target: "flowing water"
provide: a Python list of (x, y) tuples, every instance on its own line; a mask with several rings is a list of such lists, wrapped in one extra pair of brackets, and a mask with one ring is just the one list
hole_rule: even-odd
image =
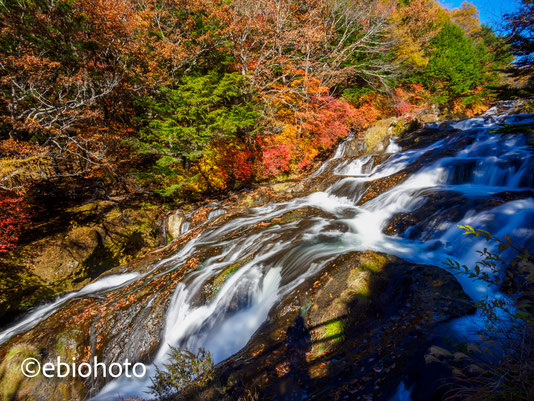
[(39, 307), (34, 311), (28, 314), (24, 319), (5, 330), (0, 333), (0, 344), (5, 342), (15, 335), (26, 331), (34, 327), (40, 322), (44, 320), (51, 315), (70, 300), (96, 294), (103, 291), (120, 287), (126, 283), (128, 283), (139, 277), (139, 273), (127, 273), (120, 275), (111, 275), (98, 280), (86, 286), (79, 291), (72, 292), (59, 298), (55, 301), (47, 305)]
[[(449, 257), (471, 266), (478, 258), (476, 251), (490, 245), (483, 240), (463, 236), (458, 224), (484, 229), (497, 236), (509, 235), (516, 245), (534, 246), (534, 201), (531, 190), (534, 186), (534, 157), (528, 149), (526, 135), (491, 133), (500, 124), (533, 124), (533, 115), (490, 116), (449, 123), (450, 133), (422, 147), (403, 150), (393, 141), (386, 151), (392, 155), (378, 165), (375, 156), (345, 157), (347, 143), (341, 144), (334, 156), (309, 179), (325, 176), (323, 189), (302, 197), (250, 209), (230, 220), (208, 226), (169, 258), (161, 261), (155, 266), (162, 274), (182, 264), (199, 250), (211, 250), (211, 257), (177, 285), (167, 311), (159, 349), (154, 362), (159, 365), (165, 362), (171, 345), (193, 349), (204, 347), (211, 352), (216, 362), (222, 361), (241, 349), (265, 320), (271, 307), (306, 279), (319, 271), (340, 254), (369, 249), (396, 255), (414, 262), (440, 266)], [(35, 319), (45, 319), (70, 298), (89, 296), (105, 291), (104, 287), (128, 284), (143, 277), (123, 276), (106, 278), (35, 311), (26, 319), (0, 334), (0, 343), (34, 325)], [(123, 396), (144, 396), (150, 381), (120, 378), (107, 384), (93, 400), (107, 400), (119, 393)], [(394, 217), (417, 209), (429, 199), (437, 206), (399, 235), (388, 235), (384, 233)], [(498, 290), (463, 276), (457, 276), (466, 293), (474, 299), (502, 297)], [(374, 180), (391, 178), (404, 172), (408, 178), (372, 199), (361, 201)], [(201, 295), (205, 284), (232, 266), (238, 266), (209, 299)], [(471, 333), (480, 322), (480, 315), (454, 320), (452, 328), (459, 333)], [(409, 392), (403, 384), (398, 399), (409, 399)], [(213, 219), (225, 213), (224, 208), (216, 208), (209, 217)], [(277, 223), (292, 213), (300, 217)], [(431, 131), (439, 126), (430, 124), (425, 127)]]

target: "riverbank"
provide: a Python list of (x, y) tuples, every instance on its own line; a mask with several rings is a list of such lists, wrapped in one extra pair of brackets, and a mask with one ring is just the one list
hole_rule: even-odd
[[(31, 226), (21, 234), (21, 239), (16, 249), (7, 253), (0, 253), (0, 287), (2, 295), (0, 302), (0, 325), (7, 324), (29, 308), (47, 301), (64, 292), (76, 290), (86, 285), (104, 273), (134, 260), (178, 237), (188, 228), (192, 228), (212, 217), (219, 203), (234, 210), (263, 205), (267, 202), (289, 198), (303, 192), (293, 188), (294, 184), (319, 168), (335, 152), (333, 148), (317, 157), (304, 173), (292, 176), (282, 181), (257, 185), (233, 194), (221, 194), (217, 197), (199, 202), (174, 202), (158, 196), (138, 195), (109, 195), (101, 188), (86, 182), (65, 184), (60, 182), (47, 184), (47, 188), (36, 189), (31, 196), (38, 212), (33, 214)], [(399, 135), (403, 130), (411, 130), (437, 117), (433, 114), (421, 113), (421, 115), (380, 120), (363, 133), (359, 133), (349, 145), (353, 156), (369, 152), (383, 152), (386, 148), (390, 137)]]
[[(318, 346), (314, 351), (319, 359), (326, 352), (333, 352), (332, 363), (341, 357), (335, 347), (337, 337), (349, 341), (339, 349), (345, 353), (357, 346), (360, 330), (373, 332), (394, 318), (395, 313), (379, 306), (389, 304), (396, 310), (410, 304), (406, 313), (440, 314), (440, 323), (471, 311), (472, 304), (463, 292), (478, 301), (482, 293), (475, 281), (459, 276), (460, 287), (453, 276), (429, 265), (439, 266), (448, 256), (463, 261), (476, 255), (479, 244), (462, 238), (456, 224), (473, 224), (493, 230), (491, 224), (517, 238), (515, 229), (525, 233), (531, 207), (532, 177), (527, 173), (532, 159), (524, 148), (526, 137), (518, 133), (508, 137), (492, 132), (496, 124), (519, 128), (531, 124), (528, 116), (492, 117), (433, 124), (381, 143), (384, 154), (364, 149), (362, 138), (353, 137), (341, 144), (333, 156), (307, 178), (263, 186), (187, 211), (169, 211), (170, 220), (180, 228), (166, 225), (166, 230), (181, 233), (179, 238), (121, 266), (111, 269), (98, 281), (45, 310), (3, 333), (0, 355), (5, 361), (2, 388), (20, 399), (55, 394), (58, 398), (81, 399), (101, 393), (102, 399), (119, 391), (124, 396), (138, 396), (147, 390), (147, 383), (95, 379), (88, 382), (79, 378), (48, 380), (23, 378), (17, 368), (20, 358), (38, 355), (44, 361), (58, 357), (83, 361), (95, 356), (106, 363), (127, 360), (160, 365), (166, 361), (168, 345), (209, 348), (217, 363), (249, 350), (257, 333), (270, 333), (269, 325), (280, 320), (273, 339), (279, 343), (302, 309), (305, 326)], [(408, 332), (406, 347), (424, 359), (430, 347), (440, 366), (453, 369), (455, 351), (432, 338), (432, 320), (422, 329), (426, 341), (412, 343)], [(359, 352), (351, 354), (369, 370), (352, 378), (357, 381), (374, 374), (390, 374), (365, 359)], [(282, 352), (276, 365), (274, 389), (287, 380), (293, 382), (284, 369), (288, 352)], [(378, 387), (376, 396), (385, 397), (404, 381), (400, 370), (394, 370), (395, 385)], [(421, 286), (397, 286), (410, 274), (421, 278)], [(352, 383), (348, 389), (363, 397), (375, 390)], [(459, 303), (443, 304), (440, 296), (462, 300), (465, 308), (458, 312)], [(246, 389), (232, 379), (225, 385), (237, 393)], [(296, 305), (278, 310), (297, 293), (302, 295)], [(364, 338), (386, 340), (394, 335), (371, 335)], [(298, 388), (315, 393), (313, 381)], [(403, 288), (411, 289), (398, 299), (395, 294)], [(414, 362), (408, 358), (398, 365), (405, 367)], [(246, 373), (250, 367), (229, 365)], [(395, 132), (390, 121), (385, 132)], [(310, 370), (321, 376), (320, 366)], [(381, 271), (385, 265), (400, 266)], [(416, 379), (406, 377), (406, 386)], [(261, 391), (279, 391), (266, 386)], [(329, 282), (329, 273), (337, 277)], [(366, 318), (361, 322), (358, 310)]]

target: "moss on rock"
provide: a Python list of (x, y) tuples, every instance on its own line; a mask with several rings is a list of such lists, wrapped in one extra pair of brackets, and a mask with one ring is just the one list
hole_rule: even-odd
[(370, 270), (374, 272), (378, 272), (387, 264), (387, 260), (384, 256), (372, 251), (368, 250), (361, 255), (360, 260), (360, 268), (363, 269)]
[(11, 316), (44, 300), (58, 293), (77, 289), (113, 267), (126, 263), (159, 244), (159, 239), (156, 224), (158, 212), (158, 206), (142, 203), (133, 203), (119, 207), (115, 202), (99, 200), (63, 210), (51, 221), (37, 225), (32, 229), (37, 232), (34, 240), (21, 244), (14, 252), (0, 256), (0, 293), (5, 294), (0, 297), (0, 317), (9, 320)]
[[(38, 388), (43, 379), (40, 374), (35, 377), (31, 378), (26, 377), (22, 372), (21, 365), (27, 358), (34, 358), (40, 363), (41, 357), (36, 347), (28, 344), (19, 344), (14, 346), (10, 349), (0, 365), (0, 393), (2, 401), (17, 400), (25, 399), (32, 400), (36, 398), (29, 395), (29, 388)], [(28, 365), (28, 372), (37, 366)]]

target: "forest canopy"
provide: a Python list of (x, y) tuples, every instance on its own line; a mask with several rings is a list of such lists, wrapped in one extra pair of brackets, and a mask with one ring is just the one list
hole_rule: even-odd
[(479, 22), (477, 9), (467, 2), (457, 9), (447, 10), (433, 0), (258, 0), (194, 0), (2, 0), (0, 40), (0, 186), (4, 197), (18, 197), (40, 181), (77, 177), (102, 180), (111, 191), (159, 193), (167, 197), (189, 197), (237, 189), (252, 183), (305, 172), (313, 161), (354, 130), (363, 130), (380, 117), (410, 113), (417, 108), (435, 104), (444, 112), (471, 115), (488, 106), (495, 98), (495, 87), (505, 79), (503, 72), (514, 59), (504, 39)]

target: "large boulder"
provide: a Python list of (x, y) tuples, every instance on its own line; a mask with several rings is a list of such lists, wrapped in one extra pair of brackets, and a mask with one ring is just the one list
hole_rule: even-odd
[(182, 231), (182, 227), (186, 220), (184, 213), (180, 210), (178, 210), (173, 213), (167, 218), (166, 227), (167, 234), (173, 239), (174, 239), (180, 236)]
[(434, 332), (438, 325), (456, 317), (472, 313), (475, 307), (452, 274), (436, 267), (414, 264), (388, 255), (367, 251), (349, 253), (338, 257), (321, 272), (303, 283), (272, 310), (268, 319), (239, 353), (217, 366), (215, 384), (197, 394), (203, 399), (222, 399), (233, 400), (254, 392), (265, 399), (285, 400), (300, 399), (362, 399), (389, 400), (406, 375), (407, 367), (415, 365), (414, 358), (424, 359), (426, 350), (435, 343)]
[(53, 219), (37, 224), (27, 233), (20, 246), (10, 253), (0, 257), (0, 287), (3, 291), (0, 297), (0, 322), (7, 321), (21, 311), (60, 292), (78, 289), (112, 268), (130, 261), (158, 245), (162, 240), (157, 224), (159, 207), (145, 202), (117, 202), (110, 200), (99, 200), (61, 210)]
[(389, 138), (393, 136), (397, 135), (395, 128), (398, 122), (398, 118), (393, 117), (392, 118), (384, 119), (378, 121), (372, 124), (366, 131), (364, 135), (365, 140), (366, 144), (366, 148), (369, 153), (382, 153), (386, 148), (389, 142)]

